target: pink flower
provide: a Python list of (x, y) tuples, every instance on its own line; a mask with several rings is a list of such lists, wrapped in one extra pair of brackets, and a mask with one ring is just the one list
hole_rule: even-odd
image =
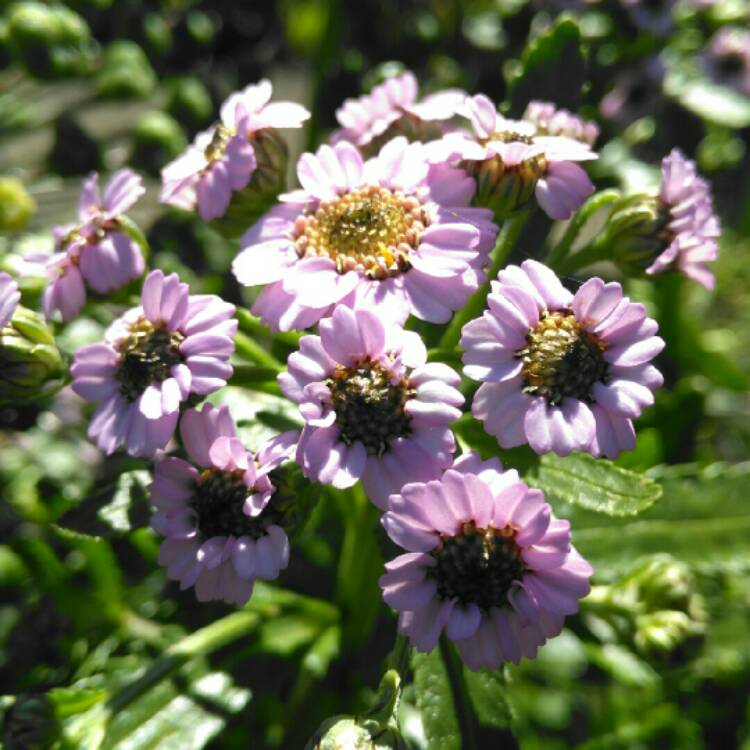
[(490, 205), (501, 215), (510, 213), (524, 206), (533, 191), (540, 206), (552, 219), (567, 219), (595, 189), (584, 170), (574, 162), (596, 159), (597, 155), (584, 143), (564, 136), (539, 134), (531, 122), (507, 120), (500, 116), (491, 100), (482, 94), (466, 99), (463, 112), (471, 119), (474, 134), (455, 131), (428, 146), (429, 158), (435, 162), (460, 159), (462, 164), (477, 180), (480, 205)]
[(306, 477), (341, 488), (351, 487), (360, 479), (369, 498), (383, 509), (388, 495), (399, 490), (405, 482), (435, 478), (451, 461), (455, 445), (453, 435), (448, 425), (460, 416), (464, 398), (456, 388), (461, 378), (450, 368), (440, 363), (426, 364), (426, 350), (418, 334), (384, 322), (373, 310), (338, 307), (331, 317), (320, 322), (320, 336), (307, 335), (300, 340), (300, 350), (289, 357), (288, 371), (278, 377), (284, 395), (298, 404), (306, 423), (299, 442), (296, 459)]
[(400, 75), (391, 77), (373, 88), (370, 94), (346, 100), (336, 112), (336, 117), (342, 128), (333, 135), (333, 142), (348, 141), (361, 148), (372, 145), (374, 140), (381, 143), (394, 135), (407, 135), (412, 140), (426, 140), (439, 137), (443, 131), (442, 123), (454, 117), (466, 96), (465, 92), (455, 89), (444, 90), (424, 97), (418, 102), (418, 84), (413, 72), (407, 71)]
[(241, 251), (232, 265), (240, 284), (265, 286), (252, 311), (274, 329), (306, 328), (329, 314), (335, 305), (371, 304), (400, 323), (411, 313), (431, 322), (446, 322), (485, 278), (482, 271), (497, 232), (489, 211), (469, 207), (474, 191), (474, 181), (461, 171), (443, 165), (430, 167), (425, 159), (424, 147), (400, 137), (389, 142), (376, 157), (365, 162), (354, 146), (346, 142), (321, 147), (316, 154), (305, 153), (296, 167), (302, 189), (281, 198), (284, 202), (267, 213), (241, 239)]
[(101, 196), (98, 186), (98, 175), (94, 172), (84, 181), (79, 204), (79, 224), (55, 227), (54, 232), (58, 252), (43, 261), (49, 281), (43, 296), (43, 308), (48, 319), (58, 309), (63, 319), (67, 322), (76, 316), (85, 303), (87, 287), (102, 295), (119, 288), (144, 273), (144, 260), (139, 246), (123, 229), (121, 218), (145, 191), (140, 176), (127, 168), (114, 173)]
[(157, 510), (152, 519), (153, 528), (165, 537), (159, 552), (159, 562), (166, 566), (168, 578), (179, 580), (182, 590), (194, 585), (198, 601), (220, 600), (241, 605), (249, 600), (255, 579), (274, 580), (287, 565), (289, 557), (289, 541), (283, 528), (284, 512), (277, 508), (275, 488), (270, 473), (293, 454), (297, 432), (284, 433), (267, 442), (255, 455), (247, 450), (237, 436), (234, 422), (227, 406), (219, 408), (206, 404), (201, 411), (189, 409), (181, 419), (180, 431), (190, 462), (174, 457), (163, 458), (156, 466), (151, 487), (151, 499)]
[(564, 109), (559, 109), (551, 102), (531, 101), (527, 106), (522, 119), (532, 124), (538, 135), (563, 136), (593, 146), (599, 134), (599, 128), (594, 122), (588, 121)]
[(386, 564), (386, 574), (379, 580), (385, 602), (399, 612), (399, 629), (421, 653), (434, 649), (442, 632), (453, 641), (469, 669), (498, 669), (504, 661), (518, 663), (522, 657), (534, 658), (540, 645), (561, 632), (565, 617), (578, 611), (580, 599), (589, 593), (592, 569), (571, 544), (569, 522), (554, 518), (541, 490), (529, 489), (514, 470), (504, 472), (497, 458), (484, 462), (473, 452), (463, 456), (437, 480), (408, 484), (391, 497), (382, 524), (393, 541), (408, 551)]
[(11, 320), (21, 297), (16, 281), (8, 274), (4, 272), (0, 272), (0, 329), (4, 328)]
[(216, 125), (198, 135), (187, 151), (162, 170), (162, 182), (161, 201), (187, 210), (195, 210), (196, 206), (202, 219), (208, 221), (224, 215), (231, 201), (232, 193), (242, 190), (250, 184), (259, 161), (256, 149), (264, 133), (276, 128), (299, 128), (310, 114), (303, 106), (289, 102), (269, 103), (272, 93), (272, 84), (265, 79), (231, 95), (220, 108), (220, 120)]
[(176, 429), (181, 403), (192, 394), (205, 396), (223, 386), (233, 372), (228, 360), (233, 351), (237, 322), (233, 317), (235, 308), (214, 295), (189, 295), (188, 285), (180, 282), (176, 274), (165, 276), (161, 270), (153, 270), (146, 279), (141, 294), (142, 305), (128, 311), (107, 329), (104, 342), (83, 346), (76, 352), (71, 370), (74, 391), (84, 399), (99, 403), (89, 428), (89, 435), (105, 453), (110, 454), (122, 445), (131, 455), (150, 456), (164, 448)]
[(647, 316), (643, 305), (632, 303), (617, 282), (604, 283), (599, 277), (587, 280), (573, 296), (548, 267), (529, 259), (520, 266), (509, 266), (500, 273), (488, 298), (488, 307), (483, 316), (463, 326), (461, 343), (466, 376), (483, 382), (474, 398), (472, 412), (505, 449), (527, 443), (538, 453), (554, 452), (565, 456), (575, 449), (613, 458), (636, 445), (632, 420), (653, 402), (653, 391), (663, 383), (661, 373), (649, 363), (664, 348), (664, 341), (656, 335), (658, 324)]
[(714, 212), (709, 184), (697, 175), (695, 162), (687, 159), (677, 148), (662, 160), (662, 178), (659, 199), (666, 221), (666, 227), (661, 231), (669, 237), (669, 244), (645, 271), (649, 274), (656, 274), (674, 268), (709, 289), (714, 287), (714, 276), (706, 265), (717, 258), (718, 252), (717, 238), (720, 234), (719, 222)]

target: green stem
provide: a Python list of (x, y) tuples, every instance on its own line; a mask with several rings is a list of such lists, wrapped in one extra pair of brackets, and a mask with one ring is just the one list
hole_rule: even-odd
[(269, 337), (273, 336), (274, 340), (294, 349), (298, 347), (300, 337), (299, 333), (293, 331), (272, 333), (267, 325), (264, 324), (257, 318), (244, 308), (237, 308), (236, 315), (239, 325), (239, 330), (253, 338)]
[(247, 634), (257, 625), (260, 619), (254, 611), (237, 611), (187, 636), (167, 649), (163, 655), (157, 659), (143, 676), (126, 686), (109, 700), (109, 709), (112, 714), (121, 711), (159, 682), (173, 674), (182, 666), (193, 658), (210, 654), (225, 645)]
[[(494, 247), (491, 253), (491, 264), (487, 274), (489, 280), (494, 280), (506, 262), (517, 241), (520, 234), (534, 210), (528, 209), (506, 220), (499, 233)], [(452, 349), (458, 344), (463, 326), (471, 320), (479, 316), (484, 308), (486, 297), (491, 286), (488, 280), (468, 301), (466, 305), (454, 315), (439, 343), (439, 349)]]
[(550, 252), (546, 260), (546, 264), (554, 269), (567, 258), (573, 245), (584, 226), (601, 208), (619, 198), (621, 194), (618, 190), (610, 189), (593, 194), (572, 217), (560, 241)]
[(234, 338), (237, 355), (246, 360), (254, 363), (263, 367), (273, 369), (278, 373), (283, 369), (281, 363), (271, 354), (267, 351), (254, 339), (238, 330)]
[(574, 273), (592, 264), (605, 259), (609, 250), (608, 239), (609, 239), (605, 232), (595, 238), (592, 242), (579, 251), (560, 262), (555, 269), (558, 274), (563, 275)]
[(475, 724), (472, 707), (468, 704), (466, 688), (461, 669), (461, 664), (457, 662), (457, 658), (446, 636), (444, 635), (440, 638), (439, 645), (442, 659), (445, 665), (462, 740), (461, 745), (462, 750), (477, 750), (478, 746), (477, 741)]
[(256, 367), (255, 365), (235, 364), (233, 367), (233, 373), (227, 384), (231, 386), (241, 387), (277, 396), (281, 396), (281, 390), (276, 380), (279, 371), (275, 368), (261, 367)]
[(392, 650), (389, 656), (388, 661), (390, 668), (394, 669), (400, 674), (403, 680), (409, 668), (409, 663), (411, 652), (411, 647), (407, 638), (400, 633), (398, 633)]

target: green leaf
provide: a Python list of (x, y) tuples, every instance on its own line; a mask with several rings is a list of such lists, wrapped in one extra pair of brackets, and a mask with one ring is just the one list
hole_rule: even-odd
[(524, 50), (519, 63), (508, 78), (514, 112), (520, 113), (530, 99), (554, 101), (560, 106), (576, 108), (580, 97), (581, 87), (584, 81), (585, 64), (581, 46), (581, 32), (577, 21), (569, 14), (562, 14), (546, 29), (530, 41)]
[(618, 644), (610, 643), (602, 646), (594, 644), (587, 644), (587, 654), (591, 662), (608, 673), (618, 682), (624, 685), (636, 687), (653, 687), (659, 684), (661, 679), (658, 673), (646, 662), (637, 657), (631, 651)]
[(478, 719), (481, 724), (489, 727), (504, 728), (509, 726), (512, 718), (511, 710), (507, 700), (508, 687), (504, 671), (500, 670), (493, 671), (485, 670), (474, 672), (464, 667), (464, 678), (470, 698)]
[(435, 649), (429, 654), (414, 653), (412, 657), (412, 666), (414, 673), (414, 687), (416, 694), (416, 704), (421, 713), (424, 730), (430, 750), (460, 750), (461, 746), (460, 729), (453, 702), (453, 697), (446, 668), (439, 650)]
[(705, 120), (724, 126), (738, 129), (750, 126), (750, 99), (728, 87), (719, 85), (703, 77), (684, 75), (677, 66), (665, 79), (664, 88), (666, 95), (675, 99), (687, 109)]
[(661, 495), (661, 487), (649, 477), (622, 468), (605, 459), (597, 459), (587, 454), (577, 453), (563, 458), (553, 454), (547, 454), (542, 457), (537, 472), (527, 477), (530, 484), (544, 491), (549, 502), (554, 504), (568, 503), (609, 516), (634, 516), (644, 511), (656, 502)]

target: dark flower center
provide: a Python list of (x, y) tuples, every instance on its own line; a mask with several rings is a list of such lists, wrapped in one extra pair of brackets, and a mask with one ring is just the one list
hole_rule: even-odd
[(198, 516), (198, 531), (201, 538), (206, 539), (219, 536), (232, 536), (236, 538), (246, 536), (257, 539), (265, 535), (267, 527), (278, 522), (281, 515), (274, 507), (274, 495), (270, 498), (269, 502), (260, 515), (252, 518), (244, 513), (243, 508), (246, 498), (254, 491), (244, 483), (242, 471), (229, 472), (212, 469), (207, 469), (202, 472), (196, 485), (193, 497), (188, 503)]
[(725, 76), (732, 76), (742, 73), (745, 68), (745, 58), (739, 53), (732, 52), (720, 56), (717, 62), (720, 73)]
[(406, 378), (393, 384), (392, 373), (368, 359), (363, 359), (350, 368), (339, 366), (325, 382), (331, 392), (333, 405), (342, 441), (347, 445), (360, 441), (371, 455), (383, 456), (395, 438), (409, 435), (411, 431), (410, 419), (404, 409), (406, 402), (415, 395)]
[(594, 335), (582, 329), (575, 316), (568, 310), (544, 313), (536, 327), (526, 335), (527, 347), (515, 353), (522, 361), (522, 374), (525, 393), (545, 398), (550, 405), (557, 405), (568, 396), (589, 403), (594, 401), (592, 390), (595, 383), (606, 382), (608, 375), (608, 365), (603, 356), (605, 345)]
[(506, 602), (508, 592), (513, 582), (521, 579), (526, 568), (520, 557), (520, 550), (514, 539), (514, 531), (509, 527), (499, 530), (490, 527), (477, 529), (473, 522), (464, 524), (461, 534), (453, 537), (444, 537), (440, 546), (430, 553), (437, 564), (427, 569), (427, 575), (436, 581), (438, 596), (442, 599), (458, 599), (463, 605), (474, 604), (487, 612), (494, 607), (502, 607)]
[(295, 226), (297, 251), (300, 257), (327, 257), (334, 261), (338, 272), (358, 271), (373, 279), (383, 279), (410, 270), (409, 254), (418, 244), (419, 238), (430, 220), (417, 198), (376, 186), (370, 186), (344, 195), (332, 201), (322, 201), (317, 210), (299, 217)]
[(150, 384), (166, 380), (171, 374), (171, 368), (185, 359), (178, 348), (185, 337), (180, 331), (168, 331), (162, 326), (155, 326), (143, 317), (131, 327), (128, 337), (119, 343), (120, 360), (116, 373), (120, 392), (129, 401), (135, 401)]

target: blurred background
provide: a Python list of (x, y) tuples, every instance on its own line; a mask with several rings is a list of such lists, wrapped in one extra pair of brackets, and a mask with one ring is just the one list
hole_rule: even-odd
[[(537, 0), (277, 0), (273, 2), (82, 0), (66, 3), (0, 2), (0, 268), (18, 273), (25, 254), (52, 249), (52, 226), (74, 219), (82, 177), (128, 165), (145, 175), (148, 192), (131, 213), (151, 244), (152, 264), (240, 304), (248, 302), (226, 272), (237, 245), (194, 217), (158, 205), (159, 170), (215, 119), (226, 95), (265, 76), (274, 83), (274, 98), (302, 102), (313, 114), (306, 128), (288, 132), (292, 169), (296, 155), (321, 143), (336, 126), (335, 108), (396, 72), (412, 69), (424, 94), (450, 86), (487, 94), (517, 117), (531, 99), (549, 100), (596, 121), (602, 130), (591, 174), (598, 187), (643, 190), (658, 183), (660, 160), (676, 145), (695, 160), (711, 184), (723, 228), (715, 294), (676, 276), (626, 281), (630, 295), (648, 305), (669, 345), (659, 364), (668, 382), (639, 424), (638, 447), (617, 462), (663, 483), (664, 498), (635, 521), (615, 520), (569, 507), (576, 545), (597, 567), (597, 588), (582, 612), (538, 659), (508, 672), (494, 702), (477, 708), (486, 748), (514, 742), (504, 731), (510, 720), (519, 746), (525, 749), (750, 748), (750, 510), (747, 489), (750, 478), (750, 179), (750, 5), (744, 0), (567, 1)], [(292, 563), (275, 587), (259, 586), (249, 605), (258, 622), (246, 639), (190, 663), (123, 708), (101, 744), (92, 744), (98, 702), (146, 672), (174, 641), (232, 611), (222, 604), (198, 605), (192, 592), (179, 593), (155, 563), (157, 543), (149, 529), (145, 463), (120, 456), (105, 461), (86, 440), (80, 401), (65, 393), (37, 407), (0, 408), (0, 695), (5, 695), (4, 748), (300, 748), (325, 716), (364, 710), (377, 684), (396, 628), (371, 581), (387, 551), (372, 515), (348, 512), (339, 493), (326, 490), (300, 534)], [(255, 440), (289, 422), (290, 407), (271, 394), (234, 393)], [(99, 335), (110, 317), (105, 303), (61, 333), (68, 352)], [(415, 748), (426, 748), (424, 705), (407, 689), (402, 710), (404, 733)], [(543, 217), (527, 226), (516, 257), (540, 256), (551, 227)], [(41, 291), (29, 283), (24, 293), (32, 299)]]

